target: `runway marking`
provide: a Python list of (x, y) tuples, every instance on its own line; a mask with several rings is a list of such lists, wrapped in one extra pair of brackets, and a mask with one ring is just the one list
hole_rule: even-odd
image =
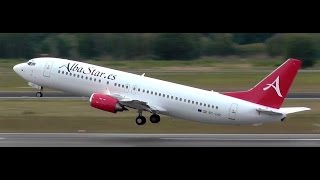
[(71, 132), (61, 133), (35, 133), (31, 132), (29, 133), (0, 133), (0, 135), (20, 134), (22, 135), (29, 134), (55, 135), (71, 134), (76, 135), (82, 134), (95, 135), (129, 135), (127, 136), (134, 135), (154, 135), (159, 136), (157, 135), (164, 136), (162, 135), (171, 136), (189, 136), (187, 135), (196, 136), (202, 136), (215, 135), (213, 136), (219, 135), (223, 136), (228, 135), (235, 135), (239, 136), (248, 135), (273, 135), (277, 136), (282, 135), (320, 135), (318, 134), (286, 134), (288, 133), (282, 134), (262, 134), (264, 133), (258, 134), (223, 134), (225, 133), (219, 134), (211, 134), (195, 133), (191, 134), (193, 133), (185, 134), (187, 133), (167, 133), (169, 134), (163, 133), (75, 133)]
[(249, 139), (228, 139), (208, 138), (161, 138), (159, 139), (166, 140), (189, 140), (206, 141), (237, 141), (289, 141), (287, 140), (292, 141), (320, 141), (320, 139), (288, 139), (258, 139), (260, 138), (253, 139), (255, 138)]

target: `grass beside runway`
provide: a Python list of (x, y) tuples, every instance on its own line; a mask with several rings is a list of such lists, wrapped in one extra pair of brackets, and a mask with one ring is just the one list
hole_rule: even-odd
[[(285, 122), (280, 123), (266, 124), (260, 126), (244, 125), (239, 126), (233, 125), (217, 125), (200, 123), (182, 120), (164, 116), (159, 124), (153, 124), (148, 121), (144, 126), (137, 126), (135, 123), (135, 118), (137, 114), (134, 109), (127, 112), (120, 112), (116, 114), (106, 112), (90, 107), (89, 102), (85, 100), (56, 100), (34, 99), (27, 100), (0, 100), (0, 132), (77, 132), (82, 129), (88, 132), (119, 133), (320, 133), (320, 100), (286, 100), (285, 106), (303, 106), (312, 108), (312, 111), (308, 111), (289, 115)], [(144, 115), (148, 118), (150, 114), (144, 111)]]
[[(282, 57), (272, 58), (266, 58), (262, 57), (254, 58), (229, 57), (225, 58), (217, 57), (208, 57), (190, 61), (166, 61), (144, 60), (134, 60), (128, 61), (118, 60), (111, 60), (89, 61), (87, 62), (94, 64), (139, 74), (146, 73), (146, 76), (160, 79), (209, 90), (222, 91), (246, 90), (252, 87), (260, 81), (267, 75), (274, 70), (277, 66), (283, 62)], [(0, 91), (36, 91), (28, 86), (26, 81), (16, 74), (12, 69), (13, 65), (27, 61), (25, 60), (10, 60), (0, 59)], [(320, 89), (320, 72), (300, 72), (296, 78), (290, 92), (318, 92)], [(313, 69), (319, 69), (320, 63), (317, 63)]]

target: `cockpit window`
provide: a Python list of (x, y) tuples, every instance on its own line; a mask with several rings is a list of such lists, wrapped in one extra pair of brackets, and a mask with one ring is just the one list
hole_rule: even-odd
[(30, 66), (35, 66), (36, 63), (32, 61), (29, 61), (27, 64)]

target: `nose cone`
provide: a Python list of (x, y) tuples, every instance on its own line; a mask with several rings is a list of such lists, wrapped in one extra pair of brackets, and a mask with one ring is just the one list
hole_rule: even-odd
[(20, 75), (21, 71), (23, 71), (22, 65), (23, 66), (22, 64), (18, 64), (14, 66), (13, 69), (18, 75), (19, 73)]
[(13, 69), (17, 74), (18, 69), (18, 65), (15, 65), (13, 68)]

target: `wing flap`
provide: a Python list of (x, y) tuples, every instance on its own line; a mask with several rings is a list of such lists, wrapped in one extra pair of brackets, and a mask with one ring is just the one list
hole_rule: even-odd
[(157, 106), (151, 105), (149, 103), (135, 99), (131, 99), (127, 97), (117, 94), (111, 94), (109, 95), (119, 100), (119, 103), (123, 105), (134, 109), (138, 109), (148, 111), (152, 113), (157, 113), (166, 111), (166, 110), (162, 108)]

